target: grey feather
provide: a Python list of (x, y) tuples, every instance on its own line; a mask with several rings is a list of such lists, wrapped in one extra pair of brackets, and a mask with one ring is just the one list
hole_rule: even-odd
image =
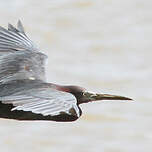
[(9, 23), (8, 24), (8, 30), (14, 32), (19, 32), (14, 26)]
[(18, 20), (17, 27), (17, 28), (19, 31), (20, 32), (24, 34), (25, 35), (24, 27), (23, 26), (20, 20)]
[(20, 91), (17, 91), (12, 94), (5, 96), (1, 96), (0, 99), (4, 104), (12, 104), (15, 106), (12, 110), (12, 111), (17, 110), (30, 111), (37, 114), (41, 114), (45, 116), (49, 115), (52, 116), (58, 115), (63, 112), (69, 114), (67, 115), (72, 115), (72, 113), (70, 113), (70, 109), (72, 108), (75, 110), (78, 117), (80, 116), (80, 112), (78, 107), (76, 98), (71, 94), (66, 92), (59, 91), (51, 88), (47, 88), (40, 85), (39, 87), (37, 86), (32, 87), (34, 88), (24, 90), (20, 89)]
[(41, 52), (33, 52), (23, 51), (19, 51), (15, 53), (10, 53), (7, 55), (1, 56), (0, 59), (0, 82), (1, 84), (6, 83), (13, 80), (19, 80), (30, 79), (41, 80), (45, 81), (45, 61), (46, 57), (45, 55), (40, 53)]
[[(6, 46), (5, 47), (9, 46), (9, 44), (12, 44), (12, 46), (7, 48), (9, 49), (7, 50), (15, 49), (16, 51), (20, 51), (15, 48), (22, 49), (24, 49), (30, 51), (38, 51), (38, 49), (34, 43), (27, 37), (24, 31), (23, 25), (22, 25), (21, 21), (18, 21), (17, 27), (16, 29), (13, 25), (9, 24), (8, 25), (8, 30), (4, 29), (6, 28), (0, 27), (0, 40), (1, 44), (2, 42), (6, 42), (2, 44)], [(0, 46), (0, 52), (2, 49), (0, 44)]]
[(8, 24), (8, 30), (2, 27), (0, 27), (0, 82), (1, 84), (6, 83), (9, 81), (15, 80), (30, 79), (36, 79), (45, 81), (45, 70), (44, 65), (45, 67), (45, 61), (47, 56), (44, 54), (39, 52), (39, 51), (32, 41), (26, 36), (23, 26), (20, 20), (19, 20), (17, 24), (17, 28), (10, 24)]

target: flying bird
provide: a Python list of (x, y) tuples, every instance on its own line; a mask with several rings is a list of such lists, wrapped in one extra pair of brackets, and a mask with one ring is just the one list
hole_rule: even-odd
[(74, 121), (78, 119), (82, 115), (82, 111), (79, 105), (81, 104), (99, 100), (133, 100), (126, 97), (114, 95), (104, 94), (92, 93), (88, 91), (82, 87), (72, 85), (68, 86), (59, 85), (51, 83), (47, 83), (45, 77), (45, 61), (47, 58), (47, 56), (41, 52), (37, 47), (29, 38), (26, 34), (24, 30), (23, 26), (20, 20), (19, 20), (16, 27), (8, 23), (8, 30), (0, 26), (0, 118), (14, 119), (19, 120), (40, 120), (65, 121)]

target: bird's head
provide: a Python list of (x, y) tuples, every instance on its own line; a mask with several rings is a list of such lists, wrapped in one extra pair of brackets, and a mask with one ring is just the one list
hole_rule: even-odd
[(84, 88), (77, 86), (66, 86), (62, 87), (65, 88), (62, 90), (70, 93), (73, 94), (76, 98), (78, 102), (78, 104), (86, 103), (88, 102), (100, 100), (132, 100), (132, 99), (127, 97), (115, 95), (105, 94), (95, 93), (88, 91)]

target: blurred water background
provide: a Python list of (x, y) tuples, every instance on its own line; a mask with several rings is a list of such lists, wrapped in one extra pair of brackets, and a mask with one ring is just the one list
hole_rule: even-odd
[(82, 105), (83, 114), (81, 118), (75, 122), (69, 123), (60, 123), (44, 121), (26, 122), (20, 122), (13, 120), (0, 119), (0, 151), (3, 152), (152, 152), (152, 90), (151, 88), (152, 82), (151, 78), (152, 74), (152, 9), (152, 1), (148, 0), (126, 0), (92, 0), (39, 0), (35, 1), (29, 0), (0, 0), (0, 25), (6, 27), (8, 22), (15, 24), (19, 18), (23, 23), (27, 33), (32, 40), (40, 47), (42, 51), (48, 55), (49, 59), (47, 63), (47, 81), (60, 84), (73, 84), (85, 87), (92, 91), (102, 92), (127, 96), (133, 98), (136, 102), (105, 101), (87, 104)]

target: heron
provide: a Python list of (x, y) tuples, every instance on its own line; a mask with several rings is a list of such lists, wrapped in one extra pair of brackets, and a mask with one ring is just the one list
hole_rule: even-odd
[(133, 100), (130, 98), (122, 96), (99, 93), (93, 93), (88, 91), (82, 87), (71, 85), (60, 85), (46, 82), (45, 71), (45, 62), (48, 56), (41, 52), (39, 48), (33, 43), (26, 34), (23, 25), (19, 19), (16, 27), (11, 24), (8, 24), (8, 29), (4, 28), (0, 26), (0, 118), (12, 119), (19, 120), (42, 120), (64, 122), (68, 122), (77, 120), (82, 114), (82, 110), (80, 108), (80, 104), (101, 100)]

